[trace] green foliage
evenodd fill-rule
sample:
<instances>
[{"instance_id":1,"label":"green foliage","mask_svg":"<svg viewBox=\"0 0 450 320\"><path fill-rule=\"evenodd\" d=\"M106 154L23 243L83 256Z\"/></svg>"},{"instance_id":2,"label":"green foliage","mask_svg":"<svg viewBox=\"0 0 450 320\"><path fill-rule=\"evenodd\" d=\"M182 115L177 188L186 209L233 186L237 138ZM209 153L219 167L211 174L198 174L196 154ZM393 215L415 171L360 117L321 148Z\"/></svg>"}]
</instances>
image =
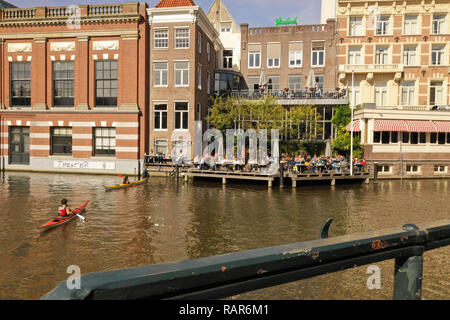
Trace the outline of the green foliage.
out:
<instances>
[{"instance_id":1,"label":"green foliage","mask_svg":"<svg viewBox=\"0 0 450 320\"><path fill-rule=\"evenodd\" d=\"M335 153L349 157L350 155L351 136L350 132L346 130L346 126L351 122L351 108L347 105L343 105L336 108L335 115L332 120L333 125L335 125L337 129L337 137L333 140L332 145L332 149ZM359 137L354 137L353 142L353 156L358 158L362 158L364 148L361 142Z\"/></svg>"},{"instance_id":2,"label":"green foliage","mask_svg":"<svg viewBox=\"0 0 450 320\"><path fill-rule=\"evenodd\" d=\"M303 141L302 144L302 148L306 154L313 155L321 155L325 153L326 143L327 142L321 141Z\"/></svg>"}]
</instances>

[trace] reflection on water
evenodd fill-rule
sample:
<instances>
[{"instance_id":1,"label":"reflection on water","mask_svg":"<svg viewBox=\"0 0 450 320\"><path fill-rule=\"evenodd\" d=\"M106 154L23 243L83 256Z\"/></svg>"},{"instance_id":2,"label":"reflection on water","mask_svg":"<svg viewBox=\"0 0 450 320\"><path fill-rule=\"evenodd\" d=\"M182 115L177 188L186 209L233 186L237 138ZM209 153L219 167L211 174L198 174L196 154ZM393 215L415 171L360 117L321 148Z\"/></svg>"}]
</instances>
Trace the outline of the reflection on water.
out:
<instances>
[{"instance_id":1,"label":"reflection on water","mask_svg":"<svg viewBox=\"0 0 450 320\"><path fill-rule=\"evenodd\" d=\"M117 183L118 177L100 176L9 173L0 182L0 271L0 298L37 299L69 276L66 272L68 265L78 265L83 273L104 271L181 260L316 239L322 224L329 216L335 218L330 230L330 236L372 231L410 223L420 224L448 218L448 180L381 181L377 184L322 186L313 185L270 190L264 185L229 184L225 188L221 183L199 182L192 184L175 184L172 179L154 178L145 185L136 188L105 192L102 186ZM240 295L240 299L392 299L394 261L386 261L378 264L382 271L382 290L367 290L367 266ZM443 248L425 254L423 292L423 299L449 299L450 267L448 263L450 248ZM90 200L85 214L86 222L77 219L57 229L41 234L37 228L54 216L62 198L68 198L72 208Z\"/></svg>"}]
</instances>

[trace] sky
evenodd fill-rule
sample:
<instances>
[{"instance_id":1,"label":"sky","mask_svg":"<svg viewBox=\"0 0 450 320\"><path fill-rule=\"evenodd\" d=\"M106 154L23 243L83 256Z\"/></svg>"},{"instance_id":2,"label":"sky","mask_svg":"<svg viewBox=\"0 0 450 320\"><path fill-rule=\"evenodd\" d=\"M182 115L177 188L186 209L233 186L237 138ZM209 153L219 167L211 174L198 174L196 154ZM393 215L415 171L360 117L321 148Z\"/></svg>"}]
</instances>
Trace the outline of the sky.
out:
<instances>
[{"instance_id":1,"label":"sky","mask_svg":"<svg viewBox=\"0 0 450 320\"><path fill-rule=\"evenodd\" d=\"M275 26L275 18L281 17L284 19L298 17L298 24L316 24L320 23L321 0L222 0L238 24L247 23L252 27L258 27ZM80 4L107 4L127 2L131 2L134 0L5 0L14 5L20 7L53 6L66 6ZM214 0L194 0L194 2L202 8L205 13L207 13ZM135 0L141 2L147 2L150 7L154 7L160 0Z\"/></svg>"}]
</instances>

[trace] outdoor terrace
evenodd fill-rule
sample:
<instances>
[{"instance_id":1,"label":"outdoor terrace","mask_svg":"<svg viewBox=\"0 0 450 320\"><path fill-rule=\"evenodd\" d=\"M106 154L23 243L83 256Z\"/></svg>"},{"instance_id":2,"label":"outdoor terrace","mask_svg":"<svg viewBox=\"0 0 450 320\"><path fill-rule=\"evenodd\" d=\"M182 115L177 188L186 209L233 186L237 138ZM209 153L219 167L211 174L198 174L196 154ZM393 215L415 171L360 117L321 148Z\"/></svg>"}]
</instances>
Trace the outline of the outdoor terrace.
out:
<instances>
[{"instance_id":1,"label":"outdoor terrace","mask_svg":"<svg viewBox=\"0 0 450 320\"><path fill-rule=\"evenodd\" d=\"M257 90L246 90L232 91L230 95L234 98L240 98L246 100L260 100L272 95L277 100L277 104L288 105L334 105L349 104L349 98L346 89L338 91L335 89L325 89L323 90L310 91L304 90L271 90L267 91Z\"/></svg>"}]
</instances>

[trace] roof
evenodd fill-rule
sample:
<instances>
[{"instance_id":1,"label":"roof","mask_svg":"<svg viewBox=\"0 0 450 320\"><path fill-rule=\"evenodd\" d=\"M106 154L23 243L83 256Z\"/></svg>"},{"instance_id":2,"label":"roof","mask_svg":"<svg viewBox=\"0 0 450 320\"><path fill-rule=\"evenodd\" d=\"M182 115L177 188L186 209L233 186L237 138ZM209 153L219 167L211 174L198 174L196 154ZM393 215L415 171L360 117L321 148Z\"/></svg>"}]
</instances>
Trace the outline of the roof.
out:
<instances>
[{"instance_id":1,"label":"roof","mask_svg":"<svg viewBox=\"0 0 450 320\"><path fill-rule=\"evenodd\" d=\"M1 0L0 1L0 8L14 8L17 7L5 1Z\"/></svg>"},{"instance_id":2,"label":"roof","mask_svg":"<svg viewBox=\"0 0 450 320\"><path fill-rule=\"evenodd\" d=\"M176 7L180 7L195 6L195 4L193 0L162 0L154 7L157 8L163 8Z\"/></svg>"}]
</instances>

